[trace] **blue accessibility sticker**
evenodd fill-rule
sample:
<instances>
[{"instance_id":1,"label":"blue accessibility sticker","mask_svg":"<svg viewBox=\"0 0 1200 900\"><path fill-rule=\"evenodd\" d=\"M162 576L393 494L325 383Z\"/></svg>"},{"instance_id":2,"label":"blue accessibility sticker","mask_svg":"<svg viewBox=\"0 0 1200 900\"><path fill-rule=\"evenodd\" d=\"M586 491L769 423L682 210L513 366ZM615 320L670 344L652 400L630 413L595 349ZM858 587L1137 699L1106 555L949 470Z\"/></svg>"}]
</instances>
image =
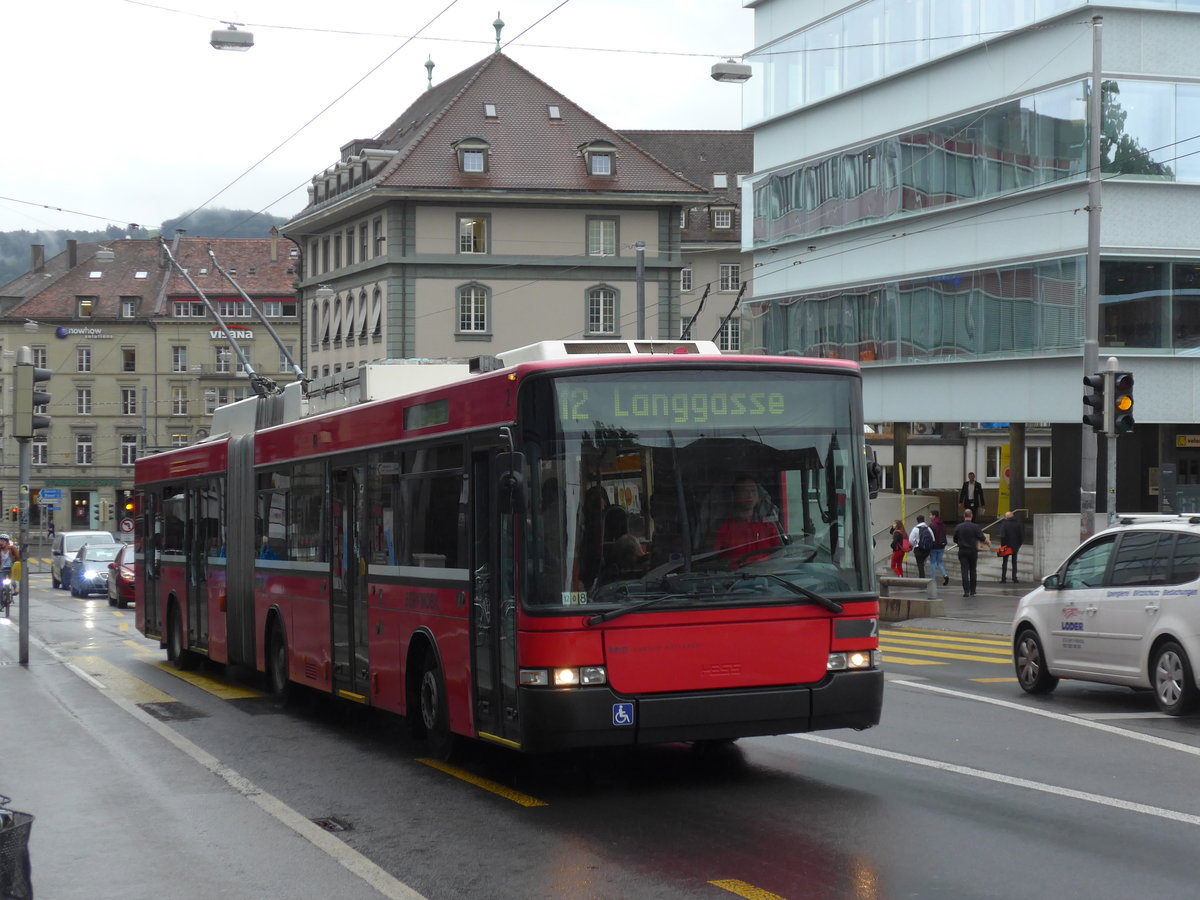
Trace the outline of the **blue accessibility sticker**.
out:
<instances>
[{"instance_id":1,"label":"blue accessibility sticker","mask_svg":"<svg viewBox=\"0 0 1200 900\"><path fill-rule=\"evenodd\" d=\"M612 724L616 726L623 726L632 725L634 721L634 704L630 703L614 703L613 708Z\"/></svg>"}]
</instances>

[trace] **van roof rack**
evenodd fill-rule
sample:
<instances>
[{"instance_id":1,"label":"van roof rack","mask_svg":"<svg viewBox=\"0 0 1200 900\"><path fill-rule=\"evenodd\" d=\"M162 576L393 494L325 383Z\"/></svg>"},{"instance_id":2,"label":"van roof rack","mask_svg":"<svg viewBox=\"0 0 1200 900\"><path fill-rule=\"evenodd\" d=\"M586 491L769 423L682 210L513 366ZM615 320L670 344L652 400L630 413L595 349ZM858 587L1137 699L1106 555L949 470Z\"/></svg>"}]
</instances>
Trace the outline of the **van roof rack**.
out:
<instances>
[{"instance_id":1,"label":"van roof rack","mask_svg":"<svg viewBox=\"0 0 1200 900\"><path fill-rule=\"evenodd\" d=\"M1200 515L1189 513L1167 514L1145 513L1131 513L1127 514L1118 514L1117 525L1128 525L1162 523L1200 524Z\"/></svg>"}]
</instances>

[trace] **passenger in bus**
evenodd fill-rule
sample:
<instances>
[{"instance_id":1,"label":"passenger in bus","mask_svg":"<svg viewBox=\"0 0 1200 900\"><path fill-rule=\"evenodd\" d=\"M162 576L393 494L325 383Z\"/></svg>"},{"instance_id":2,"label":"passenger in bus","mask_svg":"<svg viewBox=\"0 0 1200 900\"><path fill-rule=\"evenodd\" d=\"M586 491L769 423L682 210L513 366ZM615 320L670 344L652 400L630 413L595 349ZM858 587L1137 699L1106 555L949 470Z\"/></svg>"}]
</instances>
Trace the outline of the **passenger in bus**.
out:
<instances>
[{"instance_id":1,"label":"passenger in bus","mask_svg":"<svg viewBox=\"0 0 1200 900\"><path fill-rule=\"evenodd\" d=\"M258 558L266 560L278 560L281 558L279 554L270 543L268 537L264 535L261 540L261 545Z\"/></svg>"},{"instance_id":2,"label":"passenger in bus","mask_svg":"<svg viewBox=\"0 0 1200 900\"><path fill-rule=\"evenodd\" d=\"M757 481L749 475L740 475L733 481L730 505L730 516L721 525L716 535L715 550L723 551L722 556L738 565L763 559L774 549L783 545L777 521L772 521L763 513L762 490Z\"/></svg>"},{"instance_id":3,"label":"passenger in bus","mask_svg":"<svg viewBox=\"0 0 1200 900\"><path fill-rule=\"evenodd\" d=\"M640 541L632 534L626 533L617 538L612 544L606 555L605 562L601 569L596 582L598 586L621 579L635 579L641 577L645 572L648 556L647 552Z\"/></svg>"}]
</instances>

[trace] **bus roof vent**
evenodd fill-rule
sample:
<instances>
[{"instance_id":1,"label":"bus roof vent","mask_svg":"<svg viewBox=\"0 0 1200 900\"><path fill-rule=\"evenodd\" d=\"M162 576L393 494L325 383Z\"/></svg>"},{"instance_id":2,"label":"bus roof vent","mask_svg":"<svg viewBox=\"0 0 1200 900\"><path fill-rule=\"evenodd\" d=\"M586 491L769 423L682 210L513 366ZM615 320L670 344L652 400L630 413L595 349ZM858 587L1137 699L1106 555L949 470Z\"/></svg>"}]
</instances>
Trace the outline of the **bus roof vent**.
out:
<instances>
[{"instance_id":1,"label":"bus roof vent","mask_svg":"<svg viewBox=\"0 0 1200 900\"><path fill-rule=\"evenodd\" d=\"M610 340L606 341L543 341L498 354L505 366L528 362L586 356L702 354L707 355L720 355L720 351L712 341L631 341Z\"/></svg>"}]
</instances>

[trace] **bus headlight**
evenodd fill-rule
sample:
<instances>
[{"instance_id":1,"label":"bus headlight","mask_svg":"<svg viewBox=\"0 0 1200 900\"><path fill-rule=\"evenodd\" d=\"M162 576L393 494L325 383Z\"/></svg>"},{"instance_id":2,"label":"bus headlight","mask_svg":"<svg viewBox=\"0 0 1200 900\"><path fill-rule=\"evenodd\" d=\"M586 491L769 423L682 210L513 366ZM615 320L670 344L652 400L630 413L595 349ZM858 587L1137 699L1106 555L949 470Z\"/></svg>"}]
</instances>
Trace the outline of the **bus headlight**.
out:
<instances>
[{"instance_id":1,"label":"bus headlight","mask_svg":"<svg viewBox=\"0 0 1200 900\"><path fill-rule=\"evenodd\" d=\"M882 662L882 653L878 650L861 650L829 653L827 664L827 671L846 671L861 670L877 668Z\"/></svg>"},{"instance_id":2,"label":"bus headlight","mask_svg":"<svg viewBox=\"0 0 1200 900\"><path fill-rule=\"evenodd\" d=\"M582 667L561 667L550 670L544 669L520 669L519 681L522 686L541 686L570 687L607 684L607 676L605 666L584 666Z\"/></svg>"}]
</instances>

